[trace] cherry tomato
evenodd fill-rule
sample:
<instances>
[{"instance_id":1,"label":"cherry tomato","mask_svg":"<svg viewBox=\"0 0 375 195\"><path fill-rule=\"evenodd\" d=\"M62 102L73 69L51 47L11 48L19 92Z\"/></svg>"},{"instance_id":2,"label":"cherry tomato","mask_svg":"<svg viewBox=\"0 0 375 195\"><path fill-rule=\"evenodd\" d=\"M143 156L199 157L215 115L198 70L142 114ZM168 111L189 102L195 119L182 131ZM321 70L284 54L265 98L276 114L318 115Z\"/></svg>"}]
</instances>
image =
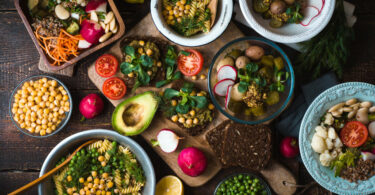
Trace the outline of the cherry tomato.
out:
<instances>
[{"instance_id":1,"label":"cherry tomato","mask_svg":"<svg viewBox=\"0 0 375 195\"><path fill-rule=\"evenodd\" d=\"M104 95L110 99L114 100L118 100L122 98L126 94L126 90L127 90L125 83L119 78L117 77L113 77L108 79L103 83L103 91Z\"/></svg>"},{"instance_id":2,"label":"cherry tomato","mask_svg":"<svg viewBox=\"0 0 375 195\"><path fill-rule=\"evenodd\" d=\"M347 123L341 131L340 134L340 138L343 143L347 146L352 148L361 146L361 145L365 143L368 137L368 131L365 125L358 121L351 121Z\"/></svg>"},{"instance_id":3,"label":"cherry tomato","mask_svg":"<svg viewBox=\"0 0 375 195\"><path fill-rule=\"evenodd\" d=\"M95 69L98 75L99 75L102 77L110 77L114 75L117 71L118 67L118 60L112 55L108 54L104 54L97 59L95 65Z\"/></svg>"},{"instance_id":4,"label":"cherry tomato","mask_svg":"<svg viewBox=\"0 0 375 195\"><path fill-rule=\"evenodd\" d=\"M198 74L201 70L203 66L204 60L202 54L196 50L190 49L188 49L184 51L189 53L191 54L187 56L183 54L180 54L178 57L178 68L184 75L189 76L193 76Z\"/></svg>"}]
</instances>

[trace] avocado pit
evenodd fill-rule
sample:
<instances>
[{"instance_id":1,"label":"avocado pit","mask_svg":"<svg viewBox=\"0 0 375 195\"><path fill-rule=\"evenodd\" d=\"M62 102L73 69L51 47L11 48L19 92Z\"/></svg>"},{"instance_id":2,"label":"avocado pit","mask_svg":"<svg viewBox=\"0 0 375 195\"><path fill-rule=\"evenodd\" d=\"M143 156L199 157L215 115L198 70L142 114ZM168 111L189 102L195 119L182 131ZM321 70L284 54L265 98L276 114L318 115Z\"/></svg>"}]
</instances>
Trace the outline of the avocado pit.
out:
<instances>
[{"instance_id":1,"label":"avocado pit","mask_svg":"<svg viewBox=\"0 0 375 195\"><path fill-rule=\"evenodd\" d=\"M144 109L144 106L136 103L132 103L134 104L129 104L125 109L123 115L123 120L126 126L133 126L137 125L140 121L142 121Z\"/></svg>"}]
</instances>

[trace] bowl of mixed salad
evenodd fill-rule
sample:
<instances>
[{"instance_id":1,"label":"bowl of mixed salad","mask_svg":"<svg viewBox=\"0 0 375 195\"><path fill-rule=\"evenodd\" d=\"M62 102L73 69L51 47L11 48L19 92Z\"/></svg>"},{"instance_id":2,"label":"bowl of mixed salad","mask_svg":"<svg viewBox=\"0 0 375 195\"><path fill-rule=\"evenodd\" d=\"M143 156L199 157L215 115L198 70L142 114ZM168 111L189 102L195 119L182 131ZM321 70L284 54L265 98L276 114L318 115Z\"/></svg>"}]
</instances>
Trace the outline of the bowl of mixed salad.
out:
<instances>
[{"instance_id":1,"label":"bowl of mixed salad","mask_svg":"<svg viewBox=\"0 0 375 195\"><path fill-rule=\"evenodd\" d=\"M273 41L285 43L295 43L305 41L313 37L323 30L330 20L333 14L335 7L335 0L306 0L308 1L300 0L239 0L241 10L248 24L256 31L263 36Z\"/></svg>"},{"instance_id":2,"label":"bowl of mixed salad","mask_svg":"<svg viewBox=\"0 0 375 195\"><path fill-rule=\"evenodd\" d=\"M176 44L191 47L199 46L207 44L217 39L226 29L230 22L233 10L233 1L229 0L222 0L220 1L214 0L151 0L151 13L153 21L158 30L162 34L168 39Z\"/></svg>"},{"instance_id":3,"label":"bowl of mixed salad","mask_svg":"<svg viewBox=\"0 0 375 195\"><path fill-rule=\"evenodd\" d=\"M70 65L74 64L83 58L103 47L119 39L125 32L125 25L113 1L114 0L30 0L24 1L16 0L15 5L20 16L24 24L46 65L53 71L60 70Z\"/></svg>"},{"instance_id":4,"label":"bowl of mixed salad","mask_svg":"<svg viewBox=\"0 0 375 195\"><path fill-rule=\"evenodd\" d=\"M208 87L212 102L225 116L239 123L246 124L257 124L272 120L284 110L290 101L294 90L294 72L290 60L282 50L274 43L265 39L256 37L244 37L232 41L225 45L215 56L210 67L208 77Z\"/></svg>"},{"instance_id":5,"label":"bowl of mixed salad","mask_svg":"<svg viewBox=\"0 0 375 195\"><path fill-rule=\"evenodd\" d=\"M318 183L327 189L335 193L342 194L367 194L375 192L375 188L374 184L375 178L375 140L375 86L370 84L358 82L350 82L337 85L325 91L315 99L306 112L301 125L299 139L299 145L303 162L309 172Z\"/></svg>"}]
</instances>

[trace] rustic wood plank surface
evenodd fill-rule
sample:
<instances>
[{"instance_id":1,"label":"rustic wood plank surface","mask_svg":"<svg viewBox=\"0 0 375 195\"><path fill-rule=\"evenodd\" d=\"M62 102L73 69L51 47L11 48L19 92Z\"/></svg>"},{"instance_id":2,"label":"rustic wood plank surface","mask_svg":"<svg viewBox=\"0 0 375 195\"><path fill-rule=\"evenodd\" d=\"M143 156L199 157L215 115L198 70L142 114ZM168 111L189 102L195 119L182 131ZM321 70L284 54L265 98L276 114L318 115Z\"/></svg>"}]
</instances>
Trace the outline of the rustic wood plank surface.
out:
<instances>
[{"instance_id":1,"label":"rustic wood plank surface","mask_svg":"<svg viewBox=\"0 0 375 195\"><path fill-rule=\"evenodd\" d=\"M2 0L0 6L0 111L0 194L5 194L29 182L38 177L39 171L44 159L55 145L63 139L75 133L92 128L104 128L111 129L110 117L114 107L106 100L104 113L92 120L87 120L83 123L79 122L80 115L76 106L73 112L72 118L66 128L56 135L45 139L32 138L17 131L16 127L12 124L8 112L8 101L11 92L18 83L28 76L44 74L36 68L40 57L16 11L12 0ZM354 27L356 39L353 43L349 60L351 67L346 69L342 81L361 81L375 84L375 39L374 35L375 29L375 0L365 0L357 1L351 0L356 6L355 14L358 19ZM74 98L74 103L78 104L80 99L89 93L99 92L89 80L87 74L87 67L100 55L111 46L109 46L78 63L72 78L58 76L70 89ZM141 5L133 5L117 0L117 4L128 30L129 30L149 12L149 1ZM174 173L141 137L133 137L136 141L142 145L152 160L156 172L157 180L166 175ZM226 176L234 172L240 171L240 169L225 169L206 184L197 188L190 188L186 186L185 194L197 194L202 195L211 194L219 181ZM297 175L300 184L306 184L313 181L302 165L295 160L283 160L275 149L275 157L279 159ZM317 186L303 194L328 194L328 192ZM253 31L241 25L238 25L246 35L257 35ZM292 59L296 52L285 46L281 45ZM26 194L37 194L36 187ZM280 136L276 135L275 144L277 147Z\"/></svg>"}]
</instances>

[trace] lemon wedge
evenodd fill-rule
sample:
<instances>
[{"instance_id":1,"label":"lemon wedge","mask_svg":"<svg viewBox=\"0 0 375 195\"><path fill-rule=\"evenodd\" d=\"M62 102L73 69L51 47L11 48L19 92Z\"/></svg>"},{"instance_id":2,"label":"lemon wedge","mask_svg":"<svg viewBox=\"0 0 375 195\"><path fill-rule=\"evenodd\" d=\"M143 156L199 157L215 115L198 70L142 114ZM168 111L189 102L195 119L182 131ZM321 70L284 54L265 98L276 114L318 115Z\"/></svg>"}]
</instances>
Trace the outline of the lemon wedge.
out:
<instances>
[{"instance_id":1,"label":"lemon wedge","mask_svg":"<svg viewBox=\"0 0 375 195\"><path fill-rule=\"evenodd\" d=\"M179 178L175 176L171 175L163 177L157 184L156 187L156 194L154 195L182 195L184 194L183 189L183 184Z\"/></svg>"}]
</instances>

